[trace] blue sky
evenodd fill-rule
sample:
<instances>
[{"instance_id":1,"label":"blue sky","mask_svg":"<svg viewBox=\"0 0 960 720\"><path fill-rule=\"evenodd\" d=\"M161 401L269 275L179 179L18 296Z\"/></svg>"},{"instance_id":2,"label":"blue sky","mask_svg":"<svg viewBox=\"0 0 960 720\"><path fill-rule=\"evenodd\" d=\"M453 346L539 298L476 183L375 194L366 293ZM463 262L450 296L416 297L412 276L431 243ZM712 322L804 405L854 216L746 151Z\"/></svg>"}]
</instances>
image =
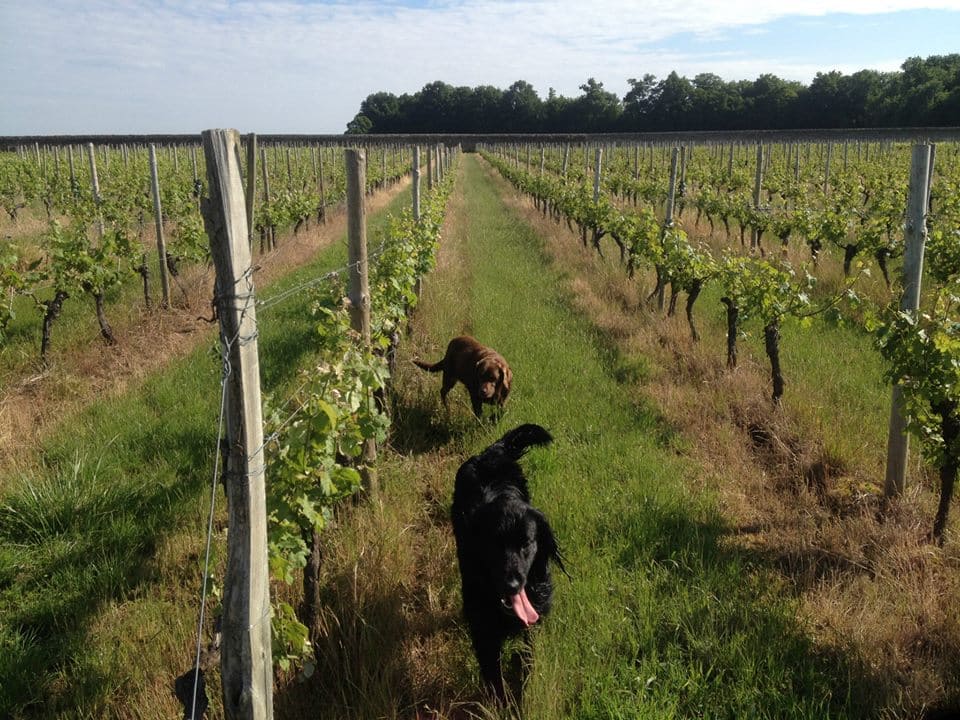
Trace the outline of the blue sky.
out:
<instances>
[{"instance_id":1,"label":"blue sky","mask_svg":"<svg viewBox=\"0 0 960 720\"><path fill-rule=\"evenodd\" d=\"M651 73L661 78L674 70L688 77L710 71L728 80L753 79L765 72L808 83L818 71L896 70L906 57L960 52L960 0L757 0L658 2L615 0L414 0L331 2L296 0L190 2L186 0L0 0L0 135L80 133L191 133L218 126L262 133L341 133L367 95L382 90L401 95L438 79L456 85L506 87L519 78L530 82L545 99L549 88L572 98L589 76L622 97L629 78Z\"/></svg>"}]
</instances>

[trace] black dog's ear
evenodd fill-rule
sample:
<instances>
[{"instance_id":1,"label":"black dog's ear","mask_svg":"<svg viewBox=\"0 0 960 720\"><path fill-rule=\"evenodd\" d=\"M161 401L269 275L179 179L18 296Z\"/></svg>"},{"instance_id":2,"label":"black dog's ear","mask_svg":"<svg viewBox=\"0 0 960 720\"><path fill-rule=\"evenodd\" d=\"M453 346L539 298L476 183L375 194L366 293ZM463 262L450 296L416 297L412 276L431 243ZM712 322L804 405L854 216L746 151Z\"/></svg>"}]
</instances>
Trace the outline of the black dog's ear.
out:
<instances>
[{"instance_id":1,"label":"black dog's ear","mask_svg":"<svg viewBox=\"0 0 960 720\"><path fill-rule=\"evenodd\" d=\"M567 577L571 577L564 565L564 560L552 530L544 514L537 509L531 508L530 511L536 521L537 527L537 542L538 548L542 548L548 557L553 560Z\"/></svg>"}]
</instances>

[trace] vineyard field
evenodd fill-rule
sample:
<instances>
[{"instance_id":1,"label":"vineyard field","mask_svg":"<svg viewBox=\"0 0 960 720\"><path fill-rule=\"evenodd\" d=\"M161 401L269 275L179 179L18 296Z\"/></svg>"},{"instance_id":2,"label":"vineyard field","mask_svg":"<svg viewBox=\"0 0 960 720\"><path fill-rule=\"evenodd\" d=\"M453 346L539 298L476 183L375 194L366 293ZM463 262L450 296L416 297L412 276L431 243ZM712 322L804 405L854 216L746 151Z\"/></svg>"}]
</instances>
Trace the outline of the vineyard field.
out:
<instances>
[{"instance_id":1,"label":"vineyard field","mask_svg":"<svg viewBox=\"0 0 960 720\"><path fill-rule=\"evenodd\" d=\"M477 141L478 153L419 146L417 218L411 210L411 145L369 145L365 152L370 344L365 344L350 311L347 187L343 147L267 141L258 149L250 276L255 283L268 519L274 716L355 718L586 717L934 718L960 711L960 628L957 524L946 482L960 457L960 394L960 144L937 142L923 202L926 245L918 311L901 308L913 145L901 142L641 143L599 137L570 142ZM72 169L62 147L0 152L0 418L0 715L18 718L182 716L174 685L200 659L211 718L225 715L214 623L222 609L228 533L216 422L230 370L215 332L218 305L203 214L207 180L203 154L188 145L156 148L168 259L160 259L146 148L75 147ZM529 632L532 664L524 670L524 642L508 644L504 667L517 709L499 710L483 689L464 621L449 512L454 477L461 461L527 421L545 426L556 440L522 459L534 500L556 532L570 574L555 573L555 608ZM461 386L441 406L437 379L411 362L439 357L450 338L465 332L500 351L514 370L513 388L502 418L476 421ZM902 385L911 443L904 490L891 496L885 478L893 382ZM213 530L203 629L197 638L207 522ZM159 281L162 267L177 269L165 308Z\"/></svg>"}]
</instances>

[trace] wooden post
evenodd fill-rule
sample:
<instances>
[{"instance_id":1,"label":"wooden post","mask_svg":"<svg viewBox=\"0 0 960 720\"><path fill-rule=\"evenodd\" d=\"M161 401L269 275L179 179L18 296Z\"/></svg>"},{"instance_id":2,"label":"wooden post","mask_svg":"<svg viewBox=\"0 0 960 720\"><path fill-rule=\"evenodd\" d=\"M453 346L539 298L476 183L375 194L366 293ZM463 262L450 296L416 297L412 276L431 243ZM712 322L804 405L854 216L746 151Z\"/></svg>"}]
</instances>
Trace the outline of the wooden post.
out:
<instances>
[{"instance_id":1,"label":"wooden post","mask_svg":"<svg viewBox=\"0 0 960 720\"><path fill-rule=\"evenodd\" d=\"M235 130L205 130L202 135L209 185L209 200L204 202L204 218L216 273L214 298L217 305L224 351L231 369L226 380L226 445L228 456L224 475L228 507L227 562L223 593L221 668L225 717L235 720L270 720L272 716L272 668L265 479L255 298L240 163L240 134Z\"/></svg>"},{"instance_id":2,"label":"wooden post","mask_svg":"<svg viewBox=\"0 0 960 720\"><path fill-rule=\"evenodd\" d=\"M925 243L927 233L926 222L928 202L931 153L931 144L918 144L913 147L908 200L903 273L904 290L900 305L901 310L915 313L918 309ZM899 496L904 489L908 447L903 390L898 382L893 387L884 493L887 498Z\"/></svg>"},{"instance_id":3,"label":"wooden post","mask_svg":"<svg viewBox=\"0 0 960 720\"><path fill-rule=\"evenodd\" d=\"M321 210L322 222L325 226L327 222L326 203L325 195L324 172L323 152L322 151L318 153L319 169L319 187Z\"/></svg>"},{"instance_id":4,"label":"wooden post","mask_svg":"<svg viewBox=\"0 0 960 720\"><path fill-rule=\"evenodd\" d=\"M420 194L420 148L416 144L413 148L412 173L412 209L414 221L419 224L421 215ZM419 299L422 295L423 285L423 280L422 276L418 276L415 281L414 293Z\"/></svg>"},{"instance_id":5,"label":"wooden post","mask_svg":"<svg viewBox=\"0 0 960 720\"><path fill-rule=\"evenodd\" d=\"M569 142L564 145L562 168L562 177L566 179L568 168L570 152L570 144Z\"/></svg>"},{"instance_id":6,"label":"wooden post","mask_svg":"<svg viewBox=\"0 0 960 720\"><path fill-rule=\"evenodd\" d=\"M247 137L246 148L246 164L247 182L245 195L246 207L245 207L248 231L248 243L251 254L254 240L254 223L256 180L257 135L251 132Z\"/></svg>"},{"instance_id":7,"label":"wooden post","mask_svg":"<svg viewBox=\"0 0 960 720\"><path fill-rule=\"evenodd\" d=\"M420 150L419 146L414 146L413 150L412 173L412 209L415 222L419 222L421 210L420 207Z\"/></svg>"},{"instance_id":8,"label":"wooden post","mask_svg":"<svg viewBox=\"0 0 960 720\"><path fill-rule=\"evenodd\" d=\"M428 192L432 191L434 178L433 177L433 149L428 147L427 152L427 186Z\"/></svg>"},{"instance_id":9,"label":"wooden post","mask_svg":"<svg viewBox=\"0 0 960 720\"><path fill-rule=\"evenodd\" d=\"M73 145L68 145L68 160L70 176L70 182L71 192L72 194L77 185L73 151Z\"/></svg>"},{"instance_id":10,"label":"wooden post","mask_svg":"<svg viewBox=\"0 0 960 720\"><path fill-rule=\"evenodd\" d=\"M829 195L829 183L831 162L833 147L832 143L828 142L826 148L826 154L824 176L823 191L824 195Z\"/></svg>"},{"instance_id":11,"label":"wooden post","mask_svg":"<svg viewBox=\"0 0 960 720\"><path fill-rule=\"evenodd\" d=\"M102 240L105 232L103 220L100 212L101 198L96 163L95 150L92 142L87 144L91 176L91 181L93 197L97 213L97 219L98 237Z\"/></svg>"},{"instance_id":12,"label":"wooden post","mask_svg":"<svg viewBox=\"0 0 960 720\"><path fill-rule=\"evenodd\" d=\"M169 286L169 281L167 273L167 258L163 228L163 221L155 144L151 144L149 148L149 158L154 209L160 280L161 278L162 298L161 307L166 308L170 307Z\"/></svg>"},{"instance_id":13,"label":"wooden post","mask_svg":"<svg viewBox=\"0 0 960 720\"><path fill-rule=\"evenodd\" d=\"M601 147L597 147L595 151L594 175L593 200L595 204L599 201L600 193L602 166L602 160L603 150Z\"/></svg>"},{"instance_id":14,"label":"wooden post","mask_svg":"<svg viewBox=\"0 0 960 720\"><path fill-rule=\"evenodd\" d=\"M345 154L348 213L348 250L349 284L348 297L352 328L359 333L365 346L369 347L371 340L370 306L371 302L368 279L365 197L365 151L361 149L346 149ZM364 487L370 497L375 498L379 495L378 481L373 464L376 459L375 442L371 438L364 443L361 459L363 464L361 471Z\"/></svg>"},{"instance_id":15,"label":"wooden post","mask_svg":"<svg viewBox=\"0 0 960 720\"><path fill-rule=\"evenodd\" d=\"M261 166L263 186L264 198L265 203L270 203L270 196L269 173L266 152L266 147L260 147L261 159ZM265 225L263 228L264 237L261 243L261 252L264 252L264 240L267 252L274 247L273 228Z\"/></svg>"},{"instance_id":16,"label":"wooden post","mask_svg":"<svg viewBox=\"0 0 960 720\"><path fill-rule=\"evenodd\" d=\"M675 146L672 151L671 162L671 166L668 195L665 213L664 226L671 227L674 222L673 218L678 168L679 148Z\"/></svg>"},{"instance_id":17,"label":"wooden post","mask_svg":"<svg viewBox=\"0 0 960 720\"><path fill-rule=\"evenodd\" d=\"M753 197L754 209L759 210L761 204L762 182L763 172L764 152L762 143L758 143L757 149L756 164L755 183ZM751 250L756 251L759 246L759 232L757 228L753 228L751 235Z\"/></svg>"},{"instance_id":18,"label":"wooden post","mask_svg":"<svg viewBox=\"0 0 960 720\"><path fill-rule=\"evenodd\" d=\"M930 149L929 169L927 183L928 187L927 198L928 196L927 205L927 211L928 213L932 211L932 204L930 188L932 187L934 169L936 161L937 145L935 144L931 144Z\"/></svg>"}]
</instances>

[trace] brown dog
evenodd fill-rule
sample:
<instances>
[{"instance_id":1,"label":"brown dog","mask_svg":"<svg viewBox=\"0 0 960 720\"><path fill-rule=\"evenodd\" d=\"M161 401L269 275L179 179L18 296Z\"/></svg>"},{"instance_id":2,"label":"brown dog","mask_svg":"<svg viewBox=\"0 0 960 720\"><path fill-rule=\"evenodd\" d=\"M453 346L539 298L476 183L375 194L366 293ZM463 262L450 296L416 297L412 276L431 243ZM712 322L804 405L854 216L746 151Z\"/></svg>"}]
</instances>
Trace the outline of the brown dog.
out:
<instances>
[{"instance_id":1,"label":"brown dog","mask_svg":"<svg viewBox=\"0 0 960 720\"><path fill-rule=\"evenodd\" d=\"M447 395L458 380L466 386L470 395L473 411L477 418L481 417L483 403L496 404L501 411L508 397L512 380L512 373L505 359L493 349L482 345L471 336L459 336L449 342L444 358L433 365L417 360L412 361L418 366L430 372L443 372L442 384L440 394L443 404L447 408Z\"/></svg>"}]
</instances>

